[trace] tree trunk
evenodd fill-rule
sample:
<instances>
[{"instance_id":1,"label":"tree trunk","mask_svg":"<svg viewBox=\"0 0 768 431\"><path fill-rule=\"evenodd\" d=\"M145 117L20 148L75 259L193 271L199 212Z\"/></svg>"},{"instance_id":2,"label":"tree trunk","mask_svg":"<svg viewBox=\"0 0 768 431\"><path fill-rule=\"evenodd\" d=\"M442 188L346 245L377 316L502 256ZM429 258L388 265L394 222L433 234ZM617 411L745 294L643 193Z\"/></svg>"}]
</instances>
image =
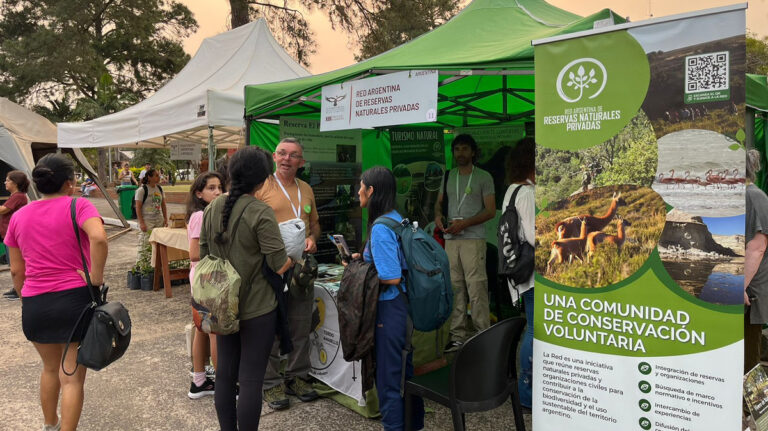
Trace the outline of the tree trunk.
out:
<instances>
[{"instance_id":1,"label":"tree trunk","mask_svg":"<svg viewBox=\"0 0 768 431\"><path fill-rule=\"evenodd\" d=\"M99 148L98 153L98 161L97 172L99 179L105 187L108 187L108 168L109 170L108 161L108 157L107 153L108 149L104 148Z\"/></svg>"},{"instance_id":2,"label":"tree trunk","mask_svg":"<svg viewBox=\"0 0 768 431\"><path fill-rule=\"evenodd\" d=\"M249 9L248 0L229 0L231 8L231 28L233 29L248 23L250 21L249 16Z\"/></svg>"}]
</instances>

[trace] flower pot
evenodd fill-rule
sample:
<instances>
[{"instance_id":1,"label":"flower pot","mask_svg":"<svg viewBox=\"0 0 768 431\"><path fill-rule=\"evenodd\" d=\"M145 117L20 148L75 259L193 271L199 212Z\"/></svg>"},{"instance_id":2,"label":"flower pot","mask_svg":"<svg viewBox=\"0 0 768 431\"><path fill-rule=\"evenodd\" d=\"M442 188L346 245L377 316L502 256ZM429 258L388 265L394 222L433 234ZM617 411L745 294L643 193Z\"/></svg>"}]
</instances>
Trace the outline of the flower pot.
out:
<instances>
[{"instance_id":1,"label":"flower pot","mask_svg":"<svg viewBox=\"0 0 768 431\"><path fill-rule=\"evenodd\" d=\"M149 291L153 290L154 275L154 271L153 271L146 274L142 274L140 283L141 285L141 290L145 291Z\"/></svg>"},{"instance_id":2,"label":"flower pot","mask_svg":"<svg viewBox=\"0 0 768 431\"><path fill-rule=\"evenodd\" d=\"M127 274L127 283L126 285L128 289L132 290L136 290L140 289L140 278L137 278L135 273L132 271L128 271Z\"/></svg>"},{"instance_id":3,"label":"flower pot","mask_svg":"<svg viewBox=\"0 0 768 431\"><path fill-rule=\"evenodd\" d=\"M134 271L133 274L132 289L136 290L140 290L141 288L141 279L142 275L140 272Z\"/></svg>"}]
</instances>

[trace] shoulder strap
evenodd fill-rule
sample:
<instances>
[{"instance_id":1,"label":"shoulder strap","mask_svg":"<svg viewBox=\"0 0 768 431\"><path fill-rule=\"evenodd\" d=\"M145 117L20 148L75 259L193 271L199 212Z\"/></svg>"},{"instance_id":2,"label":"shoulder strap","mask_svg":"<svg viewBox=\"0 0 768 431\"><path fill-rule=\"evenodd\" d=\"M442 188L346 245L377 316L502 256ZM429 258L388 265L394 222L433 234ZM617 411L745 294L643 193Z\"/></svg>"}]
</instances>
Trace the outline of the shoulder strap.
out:
<instances>
[{"instance_id":1,"label":"shoulder strap","mask_svg":"<svg viewBox=\"0 0 768 431\"><path fill-rule=\"evenodd\" d=\"M146 201L148 193L148 188L146 184L142 185L144 193L144 195L142 201L142 205ZM161 194L164 194L162 187L158 184L156 186L159 190Z\"/></svg>"},{"instance_id":2,"label":"shoulder strap","mask_svg":"<svg viewBox=\"0 0 768 431\"><path fill-rule=\"evenodd\" d=\"M524 185L521 184L514 190L509 202L508 201L507 208L504 210L506 211L510 206L514 208L516 197L518 193Z\"/></svg>"},{"instance_id":3,"label":"shoulder strap","mask_svg":"<svg viewBox=\"0 0 768 431\"><path fill-rule=\"evenodd\" d=\"M85 259L80 238L79 229L76 222L76 197L71 200L70 208L71 218L74 232L78 242L78 248L81 256L85 278L87 283L87 288L93 301L85 307L79 316L74 326L71 331L62 356L61 367L65 375L70 376L74 375L80 363L76 363L76 367L72 372L68 372L65 368L64 362L70 345L74 336L75 332L88 310L95 307L100 304L99 301L94 294L92 284L90 278L86 260ZM81 341L87 329L87 325L82 331L81 336Z\"/></svg>"},{"instance_id":4,"label":"shoulder strap","mask_svg":"<svg viewBox=\"0 0 768 431\"><path fill-rule=\"evenodd\" d=\"M226 254L226 258L229 259L229 256L234 239L234 233L237 231L240 221L242 218L246 209L253 201L246 203L239 215L235 220L232 228L229 232L229 239Z\"/></svg>"},{"instance_id":5,"label":"shoulder strap","mask_svg":"<svg viewBox=\"0 0 768 431\"><path fill-rule=\"evenodd\" d=\"M374 221L374 225L378 224L382 224L388 227L394 231L399 239L401 236L401 232L403 228L402 223L397 221L390 217L384 216L380 216Z\"/></svg>"},{"instance_id":6,"label":"shoulder strap","mask_svg":"<svg viewBox=\"0 0 768 431\"><path fill-rule=\"evenodd\" d=\"M91 281L87 264L84 254L82 250L82 246L79 231L76 220L76 202L77 198L72 198L70 206L71 219L75 236L77 240L78 244L78 249L80 253L83 267L84 274L86 279L87 286L92 298L93 302L98 303L97 299L93 293L93 286Z\"/></svg>"}]
</instances>

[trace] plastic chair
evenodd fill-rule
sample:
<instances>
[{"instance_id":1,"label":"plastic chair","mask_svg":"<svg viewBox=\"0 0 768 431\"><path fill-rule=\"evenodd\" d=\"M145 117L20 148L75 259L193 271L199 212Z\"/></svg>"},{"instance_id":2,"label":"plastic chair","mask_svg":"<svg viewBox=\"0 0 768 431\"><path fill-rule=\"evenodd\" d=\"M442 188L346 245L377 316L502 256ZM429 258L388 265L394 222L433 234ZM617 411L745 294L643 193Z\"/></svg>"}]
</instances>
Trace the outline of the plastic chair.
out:
<instances>
[{"instance_id":1,"label":"plastic chair","mask_svg":"<svg viewBox=\"0 0 768 431\"><path fill-rule=\"evenodd\" d=\"M405 431L412 431L412 396L419 396L430 399L450 408L455 431L465 431L465 413L491 410L503 404L507 397L511 397L516 427L517 431L526 431L517 385L516 362L516 350L527 320L521 317L504 320L472 337L457 351L454 363L451 366L409 379L405 386Z\"/></svg>"}]
</instances>

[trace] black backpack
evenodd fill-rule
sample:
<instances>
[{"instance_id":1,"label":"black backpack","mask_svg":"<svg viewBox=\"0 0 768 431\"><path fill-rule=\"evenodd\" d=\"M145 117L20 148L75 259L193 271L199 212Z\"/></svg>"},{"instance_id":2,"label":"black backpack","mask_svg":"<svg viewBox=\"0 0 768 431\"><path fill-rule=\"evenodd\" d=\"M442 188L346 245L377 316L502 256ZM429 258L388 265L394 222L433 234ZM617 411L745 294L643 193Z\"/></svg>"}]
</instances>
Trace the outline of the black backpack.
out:
<instances>
[{"instance_id":1,"label":"black backpack","mask_svg":"<svg viewBox=\"0 0 768 431\"><path fill-rule=\"evenodd\" d=\"M533 273L534 267L534 248L526 241L521 241L518 234L519 228L519 217L515 205L516 196L523 186L519 185L514 191L506 208L502 214L499 221L497 237L498 243L498 257L499 261L498 268L499 275L513 281L515 285L528 281Z\"/></svg>"},{"instance_id":2,"label":"black backpack","mask_svg":"<svg viewBox=\"0 0 768 431\"><path fill-rule=\"evenodd\" d=\"M143 184L142 186L144 194L143 197L142 201L142 205L144 204L147 198L148 190L148 188L146 184ZM164 194L162 187L158 184L157 186L161 194Z\"/></svg>"},{"instance_id":3,"label":"black backpack","mask_svg":"<svg viewBox=\"0 0 768 431\"><path fill-rule=\"evenodd\" d=\"M380 289L378 274L374 264L365 262L360 259L354 259L349 262L344 271L337 296L339 328L344 360L350 362L362 359L362 380L363 392L373 387L375 372L374 339L376 320L376 313Z\"/></svg>"}]
</instances>

